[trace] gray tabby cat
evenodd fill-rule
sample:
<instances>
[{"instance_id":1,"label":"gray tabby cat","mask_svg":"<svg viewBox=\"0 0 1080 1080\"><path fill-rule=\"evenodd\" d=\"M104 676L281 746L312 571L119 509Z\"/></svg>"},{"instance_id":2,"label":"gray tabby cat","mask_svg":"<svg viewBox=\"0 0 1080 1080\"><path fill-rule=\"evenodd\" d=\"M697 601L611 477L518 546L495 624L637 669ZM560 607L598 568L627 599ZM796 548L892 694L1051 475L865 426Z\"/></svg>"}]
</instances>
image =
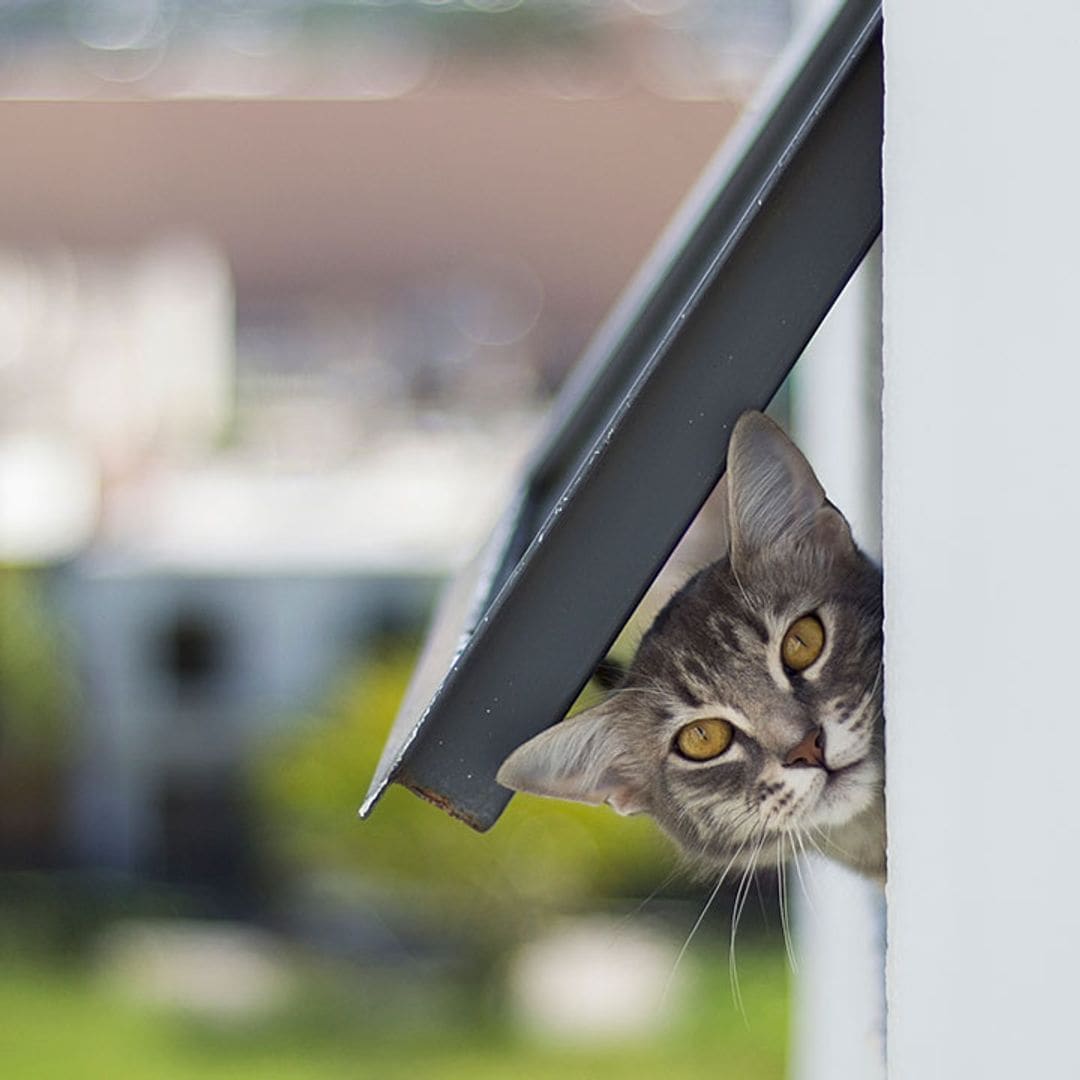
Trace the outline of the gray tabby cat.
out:
<instances>
[{"instance_id":1,"label":"gray tabby cat","mask_svg":"<svg viewBox=\"0 0 1080 1080\"><path fill-rule=\"evenodd\" d=\"M871 877L885 876L881 578L878 568L855 547L847 521L829 501L804 457L775 424L760 413L746 413L739 419L730 440L726 478L726 555L697 574L668 602L644 637L623 684L605 702L549 729L512 753L499 770L498 782L514 790L611 806L622 814L649 813L703 870L719 873L760 862L777 865L811 845Z\"/></svg>"}]
</instances>

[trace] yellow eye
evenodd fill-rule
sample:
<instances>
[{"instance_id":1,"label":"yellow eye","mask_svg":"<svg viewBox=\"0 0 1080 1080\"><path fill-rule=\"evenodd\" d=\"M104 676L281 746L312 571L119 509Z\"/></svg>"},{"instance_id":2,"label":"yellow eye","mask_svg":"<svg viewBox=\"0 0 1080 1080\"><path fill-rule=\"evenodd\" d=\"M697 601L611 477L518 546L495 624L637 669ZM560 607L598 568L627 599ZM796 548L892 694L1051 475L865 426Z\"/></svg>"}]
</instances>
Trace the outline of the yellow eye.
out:
<instances>
[{"instance_id":1,"label":"yellow eye","mask_svg":"<svg viewBox=\"0 0 1080 1080\"><path fill-rule=\"evenodd\" d=\"M734 730L732 724L720 718L705 718L686 725L680 729L676 737L675 746L680 755L691 760L700 761L709 760L723 754L732 744Z\"/></svg>"},{"instance_id":2,"label":"yellow eye","mask_svg":"<svg viewBox=\"0 0 1080 1080\"><path fill-rule=\"evenodd\" d=\"M803 671L818 659L823 649L825 638L824 627L815 615L804 615L793 623L784 636L781 648L782 660L786 667L795 671Z\"/></svg>"}]
</instances>

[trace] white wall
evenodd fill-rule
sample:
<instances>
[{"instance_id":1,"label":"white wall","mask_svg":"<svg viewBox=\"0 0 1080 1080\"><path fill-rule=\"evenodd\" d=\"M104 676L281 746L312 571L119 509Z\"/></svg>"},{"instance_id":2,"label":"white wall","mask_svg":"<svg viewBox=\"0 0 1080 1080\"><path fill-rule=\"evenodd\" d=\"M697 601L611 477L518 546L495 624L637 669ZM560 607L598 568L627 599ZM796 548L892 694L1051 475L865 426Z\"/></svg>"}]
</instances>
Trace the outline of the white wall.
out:
<instances>
[{"instance_id":1,"label":"white wall","mask_svg":"<svg viewBox=\"0 0 1080 1080\"><path fill-rule=\"evenodd\" d=\"M1080 482L1078 470L1080 367L1080 5L1073 0L1024 4L1011 0L886 0L885 287L884 462L889 831L889 1076L904 1079L1080 1076L1076 1023L1080 991L1080 871L1080 712L1075 675L1080 662Z\"/></svg>"}]
</instances>

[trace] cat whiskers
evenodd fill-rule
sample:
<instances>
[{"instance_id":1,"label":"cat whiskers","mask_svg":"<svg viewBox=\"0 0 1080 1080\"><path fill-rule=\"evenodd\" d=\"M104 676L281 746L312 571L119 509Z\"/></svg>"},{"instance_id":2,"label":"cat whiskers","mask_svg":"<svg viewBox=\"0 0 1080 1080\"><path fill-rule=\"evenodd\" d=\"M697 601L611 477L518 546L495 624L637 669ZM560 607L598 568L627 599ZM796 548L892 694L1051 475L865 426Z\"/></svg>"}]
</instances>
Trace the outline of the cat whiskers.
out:
<instances>
[{"instance_id":1,"label":"cat whiskers","mask_svg":"<svg viewBox=\"0 0 1080 1080\"><path fill-rule=\"evenodd\" d=\"M761 825L757 809L752 807L744 810L734 817L725 819L722 824L726 849L719 859L726 857L731 845L738 844L737 856ZM686 832L695 834L703 849L710 838L709 832L694 806L687 804L676 809L676 819L685 826ZM710 856L706 855L701 857L703 865Z\"/></svg>"},{"instance_id":2,"label":"cat whiskers","mask_svg":"<svg viewBox=\"0 0 1080 1080\"><path fill-rule=\"evenodd\" d=\"M813 848L816 853L823 858L828 858L828 856L816 839L809 831L803 834L805 839Z\"/></svg>"},{"instance_id":3,"label":"cat whiskers","mask_svg":"<svg viewBox=\"0 0 1080 1080\"><path fill-rule=\"evenodd\" d=\"M837 853L843 856L850 861L854 861L855 857L849 852L838 844L818 825L811 825L812 829L816 832L823 842L831 848ZM828 857L819 845L815 844L819 853Z\"/></svg>"},{"instance_id":4,"label":"cat whiskers","mask_svg":"<svg viewBox=\"0 0 1080 1080\"><path fill-rule=\"evenodd\" d=\"M802 863L806 862L806 874L813 878L813 864L806 846L807 842L812 843L819 854L824 855L814 839L803 829L796 825L780 834L780 848L778 852L778 887L782 922L789 963L794 972L798 972L797 956L791 932L790 899L787 890L786 867L783 852L785 841L790 844L791 857L803 896L809 909L816 915L817 911L814 902L812 889L808 886Z\"/></svg>"},{"instance_id":5,"label":"cat whiskers","mask_svg":"<svg viewBox=\"0 0 1080 1080\"><path fill-rule=\"evenodd\" d=\"M614 929L612 935L612 946L618 941L620 936L625 930L630 921L640 915L649 903L653 900L670 884L680 875L680 868L677 864L652 891L632 910L623 916Z\"/></svg>"},{"instance_id":6,"label":"cat whiskers","mask_svg":"<svg viewBox=\"0 0 1080 1080\"><path fill-rule=\"evenodd\" d=\"M727 829L732 835L733 840L741 834L743 839L740 844L741 848L749 841L753 839L760 829L762 833L762 847L767 838L767 826L761 822L760 817L755 807L743 812L738 816L727 822Z\"/></svg>"},{"instance_id":7,"label":"cat whiskers","mask_svg":"<svg viewBox=\"0 0 1080 1080\"><path fill-rule=\"evenodd\" d=\"M807 873L812 876L813 870L804 842L804 831L797 827L792 830L792 853L797 875L805 898L809 906L813 909L813 900L802 871L802 865L799 859L800 851L807 866Z\"/></svg>"},{"instance_id":8,"label":"cat whiskers","mask_svg":"<svg viewBox=\"0 0 1080 1080\"><path fill-rule=\"evenodd\" d=\"M677 955L665 984L661 999L661 1005L665 1004L679 966L689 947L728 875L749 840L748 835L735 851L717 881Z\"/></svg>"},{"instance_id":9,"label":"cat whiskers","mask_svg":"<svg viewBox=\"0 0 1080 1080\"><path fill-rule=\"evenodd\" d=\"M786 833L781 831L776 851L776 861L777 883L781 927L788 959L792 971L797 973L798 965L792 940L787 897L787 885L785 861L786 857L785 849ZM794 855L794 843L792 849Z\"/></svg>"},{"instance_id":10,"label":"cat whiskers","mask_svg":"<svg viewBox=\"0 0 1080 1080\"><path fill-rule=\"evenodd\" d=\"M746 1023L748 1021L739 985L735 949L735 945L739 923L750 889L750 883L759 857L769 836L763 826L759 838L751 853L746 867L740 879L733 907L729 949L729 973L733 998L737 1008Z\"/></svg>"}]
</instances>

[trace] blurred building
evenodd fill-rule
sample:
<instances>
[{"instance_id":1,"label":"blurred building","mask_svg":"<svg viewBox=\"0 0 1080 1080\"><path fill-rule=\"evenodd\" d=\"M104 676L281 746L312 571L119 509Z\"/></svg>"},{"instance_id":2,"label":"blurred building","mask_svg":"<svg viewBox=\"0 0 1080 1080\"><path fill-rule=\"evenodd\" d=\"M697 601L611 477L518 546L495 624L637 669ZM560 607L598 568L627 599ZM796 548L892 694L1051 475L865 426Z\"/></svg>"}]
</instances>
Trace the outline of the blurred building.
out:
<instances>
[{"instance_id":1,"label":"blurred building","mask_svg":"<svg viewBox=\"0 0 1080 1080\"><path fill-rule=\"evenodd\" d=\"M190 881L228 881L243 873L244 828L236 780L257 741L296 717L384 633L417 625L437 581L483 537L529 445L547 400L724 134L790 29L786 0L341 4L291 0L264 4L32 0L0 9L0 138L11 158L0 184L0 560L52 567L52 592L72 643L83 690L65 842L80 862Z\"/></svg>"},{"instance_id":2,"label":"blurred building","mask_svg":"<svg viewBox=\"0 0 1080 1080\"><path fill-rule=\"evenodd\" d=\"M250 887L252 848L246 766L261 742L295 722L386 636L415 633L430 606L434 582L420 576L361 575L354 573L215 573L194 567L151 570L122 561L111 567L88 558L66 568L53 583L56 599L75 634L83 697L66 831L67 852L76 865L140 874L160 880L227 891Z\"/></svg>"}]
</instances>

